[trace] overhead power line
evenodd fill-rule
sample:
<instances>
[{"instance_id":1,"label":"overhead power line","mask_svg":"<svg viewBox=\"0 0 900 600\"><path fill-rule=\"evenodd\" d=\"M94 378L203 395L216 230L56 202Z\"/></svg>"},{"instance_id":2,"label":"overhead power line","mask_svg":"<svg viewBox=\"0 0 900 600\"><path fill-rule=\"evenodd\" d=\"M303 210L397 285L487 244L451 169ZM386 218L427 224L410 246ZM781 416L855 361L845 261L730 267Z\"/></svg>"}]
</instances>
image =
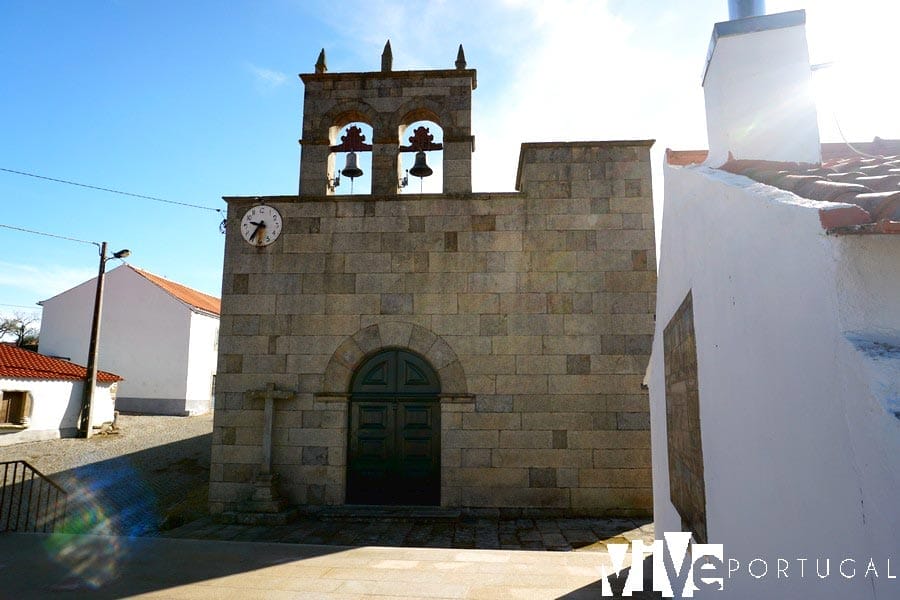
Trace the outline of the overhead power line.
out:
<instances>
[{"instance_id":1,"label":"overhead power line","mask_svg":"<svg viewBox=\"0 0 900 600\"><path fill-rule=\"evenodd\" d=\"M50 177L6 168L0 167L0 171L61 183L96 190L127 196L198 209L221 213L221 209L181 202L145 195L132 193L114 189Z\"/></svg>"},{"instance_id":2,"label":"overhead power line","mask_svg":"<svg viewBox=\"0 0 900 600\"><path fill-rule=\"evenodd\" d=\"M860 156L868 158L883 158L882 156L878 156L866 153L860 150L848 141L843 132L836 112L832 112L833 116L838 132L841 137L843 142L851 151Z\"/></svg>"},{"instance_id":3,"label":"overhead power line","mask_svg":"<svg viewBox=\"0 0 900 600\"><path fill-rule=\"evenodd\" d=\"M0 227L27 233L65 240L70 241L98 246L101 245L97 242L96 242L70 237L38 231L5 224L0 224Z\"/></svg>"}]
</instances>

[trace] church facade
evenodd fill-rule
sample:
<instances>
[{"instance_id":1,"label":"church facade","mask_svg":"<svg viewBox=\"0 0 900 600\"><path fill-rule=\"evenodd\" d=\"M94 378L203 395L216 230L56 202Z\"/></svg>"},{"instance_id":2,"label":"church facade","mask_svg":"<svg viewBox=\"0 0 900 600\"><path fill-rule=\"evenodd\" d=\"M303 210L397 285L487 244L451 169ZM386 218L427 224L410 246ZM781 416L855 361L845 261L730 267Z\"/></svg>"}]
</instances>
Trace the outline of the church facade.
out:
<instances>
[{"instance_id":1,"label":"church facade","mask_svg":"<svg viewBox=\"0 0 900 600\"><path fill-rule=\"evenodd\" d=\"M387 47L380 72L327 73L322 55L314 73L301 75L305 88L299 195L229 198L210 489L210 511L272 510L289 505L372 504L514 509L564 514L643 515L652 512L648 394L643 384L654 328L656 277L649 141L622 141L522 144L515 193L472 193L471 97L477 81L460 50L455 69L394 72ZM443 194L401 194L400 152L436 149L442 150ZM338 152L371 152L372 181L370 194L337 196L331 187ZM444 133L440 145L427 141L404 148L403 129L418 120L435 124ZM352 122L372 127L370 146L349 134Z\"/></svg>"}]
</instances>

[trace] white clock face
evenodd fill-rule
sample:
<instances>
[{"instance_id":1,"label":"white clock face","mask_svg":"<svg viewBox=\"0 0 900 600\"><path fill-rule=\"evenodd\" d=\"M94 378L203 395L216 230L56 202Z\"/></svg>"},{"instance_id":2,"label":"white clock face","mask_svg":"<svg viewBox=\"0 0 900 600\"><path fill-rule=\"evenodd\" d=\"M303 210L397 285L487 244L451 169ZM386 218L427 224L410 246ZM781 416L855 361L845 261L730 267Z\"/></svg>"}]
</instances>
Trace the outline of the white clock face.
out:
<instances>
[{"instance_id":1,"label":"white clock face","mask_svg":"<svg viewBox=\"0 0 900 600\"><path fill-rule=\"evenodd\" d=\"M265 246L274 242L278 237L282 228L282 217L276 209L267 205L260 205L250 208L241 219L241 233L244 239L249 243L256 246Z\"/></svg>"}]
</instances>

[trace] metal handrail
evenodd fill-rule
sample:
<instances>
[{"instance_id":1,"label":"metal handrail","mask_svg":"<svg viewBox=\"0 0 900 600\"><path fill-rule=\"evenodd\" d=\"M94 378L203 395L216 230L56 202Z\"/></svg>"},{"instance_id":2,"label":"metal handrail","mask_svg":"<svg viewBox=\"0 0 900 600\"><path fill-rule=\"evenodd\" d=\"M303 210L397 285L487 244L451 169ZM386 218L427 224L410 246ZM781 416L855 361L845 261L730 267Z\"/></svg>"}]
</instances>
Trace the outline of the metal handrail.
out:
<instances>
[{"instance_id":1,"label":"metal handrail","mask_svg":"<svg viewBox=\"0 0 900 600\"><path fill-rule=\"evenodd\" d=\"M24 460L0 462L2 474L0 493L0 531L35 532L54 532L64 524L67 506L67 492L55 482Z\"/></svg>"}]
</instances>

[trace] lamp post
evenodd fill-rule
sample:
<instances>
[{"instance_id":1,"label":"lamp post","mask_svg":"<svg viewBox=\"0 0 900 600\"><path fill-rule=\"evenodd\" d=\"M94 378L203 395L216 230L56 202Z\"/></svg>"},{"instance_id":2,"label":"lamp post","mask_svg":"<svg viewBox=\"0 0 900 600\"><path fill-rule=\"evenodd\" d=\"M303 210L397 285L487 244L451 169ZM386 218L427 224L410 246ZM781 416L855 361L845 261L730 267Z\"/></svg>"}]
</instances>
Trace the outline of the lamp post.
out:
<instances>
[{"instance_id":1,"label":"lamp post","mask_svg":"<svg viewBox=\"0 0 900 600\"><path fill-rule=\"evenodd\" d=\"M88 438L92 435L92 413L93 399L97 376L97 360L99 344L100 323L102 306L102 298L105 275L105 263L109 260L106 256L107 242L100 243L100 258L93 312L93 316L82 401L82 405L79 420L79 437ZM130 251L126 248L113 254L110 258L124 258L130 255Z\"/></svg>"}]
</instances>

